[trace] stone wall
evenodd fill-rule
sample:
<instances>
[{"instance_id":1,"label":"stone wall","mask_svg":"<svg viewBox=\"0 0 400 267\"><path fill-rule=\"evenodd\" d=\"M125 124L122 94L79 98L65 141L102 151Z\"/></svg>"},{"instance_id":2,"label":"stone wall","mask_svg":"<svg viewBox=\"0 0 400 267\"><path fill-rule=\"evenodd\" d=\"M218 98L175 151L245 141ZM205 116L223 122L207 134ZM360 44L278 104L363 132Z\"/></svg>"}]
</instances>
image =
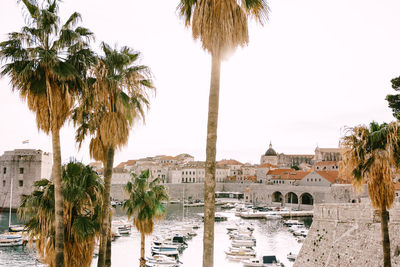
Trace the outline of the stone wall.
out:
<instances>
[{"instance_id":1,"label":"stone wall","mask_svg":"<svg viewBox=\"0 0 400 267\"><path fill-rule=\"evenodd\" d=\"M273 203L272 194L279 191L285 197L287 193L292 192L296 194L299 199L298 208L307 208L300 205L300 198L304 193L308 193L313 197L314 203L348 203L354 200L355 202L358 198L356 194L352 189L350 185L341 185L328 187L314 186L303 186L281 185L268 185L255 183L251 184L225 183L216 183L216 191L233 192L237 192L244 193L248 198L248 202L253 202L271 205L277 203ZM189 198L202 200L204 197L204 183L184 183L170 184L168 183L164 184L168 189L170 197L173 200L182 199L183 189L185 199ZM127 197L122 190L123 184L113 184L111 188L111 197L118 200L122 200ZM312 206L307 204L308 208L312 208ZM365 191L363 196L366 196Z\"/></svg>"},{"instance_id":2,"label":"stone wall","mask_svg":"<svg viewBox=\"0 0 400 267\"><path fill-rule=\"evenodd\" d=\"M315 267L321 266L332 267L346 267L357 266L374 267L383 266L383 260L381 228L379 215L375 213L368 203L359 203L355 204L323 204L314 206L314 215L313 222L307 237L297 258L294 267L310 266ZM391 248L392 266L400 266L400 235L397 234L400 230L400 204L398 202L390 211L389 233L391 244Z\"/></svg>"}]
</instances>

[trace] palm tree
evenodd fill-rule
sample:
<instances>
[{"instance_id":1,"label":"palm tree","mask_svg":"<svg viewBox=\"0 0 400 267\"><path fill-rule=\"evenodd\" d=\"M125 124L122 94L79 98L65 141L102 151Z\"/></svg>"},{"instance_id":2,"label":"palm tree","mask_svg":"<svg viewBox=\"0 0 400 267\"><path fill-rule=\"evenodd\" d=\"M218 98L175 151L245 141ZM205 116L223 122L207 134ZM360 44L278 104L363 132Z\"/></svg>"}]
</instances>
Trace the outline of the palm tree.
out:
<instances>
[{"instance_id":1,"label":"palm tree","mask_svg":"<svg viewBox=\"0 0 400 267\"><path fill-rule=\"evenodd\" d=\"M91 262L96 238L100 235L101 214L103 186L101 180L95 171L90 167L77 162L70 162L63 167L62 181L63 185L64 205L64 224L65 244L64 248L65 258L65 266L71 267L78 266L84 266L89 267ZM30 243L36 238L36 247L43 261L51 267L55 266L55 240L56 236L54 224L55 219L54 190L54 182L45 179L35 182L33 192L24 198L18 210L18 214L21 219L26 222Z\"/></svg>"},{"instance_id":2,"label":"palm tree","mask_svg":"<svg viewBox=\"0 0 400 267\"><path fill-rule=\"evenodd\" d=\"M341 171L343 176L352 177L353 185L360 190L365 183L368 187L368 191L372 206L380 212L384 266L391 267L390 244L388 227L389 211L395 199L395 191L393 182L394 172L398 172L400 165L400 160L399 156L400 148L400 134L397 121L389 124L384 123L380 125L376 122L372 122L369 127L363 126L357 126L349 129L348 134L341 138L341 146L343 150Z\"/></svg>"},{"instance_id":3,"label":"palm tree","mask_svg":"<svg viewBox=\"0 0 400 267\"><path fill-rule=\"evenodd\" d=\"M58 7L58 2L49 0L42 4L32 0L21 0L27 10L27 25L22 28L20 32L10 33L7 41L0 43L0 60L6 62L2 67L1 76L6 75L10 76L13 89L18 91L22 99L27 100L28 108L36 114L37 129L43 130L46 134L52 133L53 161L52 177L55 188L55 198L56 250L55 254L57 266L63 266L64 258L63 253L64 249L63 202L61 187L61 155L59 131L69 116L74 99L75 92L82 86L81 79L85 74L87 67L93 60L92 54L88 46L88 42L92 38L92 34L88 29L75 26L81 18L78 13L74 12L62 26L60 23L60 19L57 13Z\"/></svg>"},{"instance_id":4,"label":"palm tree","mask_svg":"<svg viewBox=\"0 0 400 267\"><path fill-rule=\"evenodd\" d=\"M200 39L203 48L212 55L211 74L207 131L206 156L204 200L204 219L203 254L203 267L213 267L214 242L215 190L215 170L218 112L219 99L220 71L221 60L226 59L239 46L247 45L249 41L248 34L248 18L254 18L262 25L268 19L269 8L265 0L180 0L178 7L179 14L184 20L187 27L192 26L193 39Z\"/></svg>"},{"instance_id":5,"label":"palm tree","mask_svg":"<svg viewBox=\"0 0 400 267\"><path fill-rule=\"evenodd\" d=\"M152 83L150 69L146 66L137 64L141 54L127 47L123 47L119 50L111 48L108 44L102 43L101 48L105 55L98 58L97 64L91 71L91 76L88 80L89 85L82 95L79 107L74 111L73 118L76 126L78 126L76 139L80 146L86 136L90 135L91 139L89 147L91 157L96 160L103 162L104 170L104 182L105 186L104 195L104 199L110 200L110 188L115 149L123 147L128 141L130 127L137 121L145 118L144 108L149 106L148 91L154 88ZM105 256L107 240L107 235L109 227L109 218L110 202L105 200L103 208L103 223L98 262L98 266L104 266L106 260Z\"/></svg>"},{"instance_id":6,"label":"palm tree","mask_svg":"<svg viewBox=\"0 0 400 267\"><path fill-rule=\"evenodd\" d=\"M138 176L134 173L132 173L132 180L127 183L124 189L129 194L129 198L124 202L123 206L129 218L133 217L133 222L135 226L141 234L141 250L140 267L145 267L146 260L145 259L145 236L151 234L153 231L155 220L161 220L165 213L165 208L162 202L169 199L166 188L162 185L160 185L161 179L157 178L150 182L150 174L149 170L144 171Z\"/></svg>"}]
</instances>

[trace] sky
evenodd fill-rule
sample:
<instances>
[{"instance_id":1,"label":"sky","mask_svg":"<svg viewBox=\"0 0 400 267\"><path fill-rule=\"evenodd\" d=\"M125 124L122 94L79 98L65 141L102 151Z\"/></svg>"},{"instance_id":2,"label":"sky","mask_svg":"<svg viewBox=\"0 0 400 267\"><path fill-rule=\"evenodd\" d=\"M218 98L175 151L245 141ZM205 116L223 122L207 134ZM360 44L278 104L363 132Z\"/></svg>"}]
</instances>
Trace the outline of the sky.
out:
<instances>
[{"instance_id":1,"label":"sky","mask_svg":"<svg viewBox=\"0 0 400 267\"><path fill-rule=\"evenodd\" d=\"M386 95L395 93L389 80L400 75L400 36L398 32L400 25L400 0L340 0L332 1L310 0L268 0L271 11L268 23L262 27L254 22L249 23L250 44L238 49L234 55L222 64L217 149L217 160L233 158L242 162L259 163L260 157L268 148L270 141L277 153L294 154L313 154L316 147L337 147L345 128L361 124L367 124L373 120L380 122L392 121L393 117L385 99ZM104 41L113 46L128 46L142 53L141 63L151 67L157 91L151 99L151 106L146 115L146 122L135 125L131 132L128 144L116 153L115 165L122 161L157 155L175 155L188 152L198 160L205 160L206 134L211 58L192 37L191 30L186 28L176 12L178 1L152 0L141 1L135 0L64 0L60 5L60 14L64 21L72 12L77 11L82 15L82 25L92 30L97 38L92 47L98 51L100 42ZM0 153L18 148L34 148L52 152L51 138L37 130L35 117L16 93L11 90L8 77L2 77L0 81ZM25 9L14 0L0 0L0 41L7 40L7 33L20 30L24 23ZM75 130L70 122L61 131L61 147L63 163L72 157L87 163L90 161L87 141L79 151L74 139ZM29 140L29 144L23 145L22 140Z\"/></svg>"}]
</instances>

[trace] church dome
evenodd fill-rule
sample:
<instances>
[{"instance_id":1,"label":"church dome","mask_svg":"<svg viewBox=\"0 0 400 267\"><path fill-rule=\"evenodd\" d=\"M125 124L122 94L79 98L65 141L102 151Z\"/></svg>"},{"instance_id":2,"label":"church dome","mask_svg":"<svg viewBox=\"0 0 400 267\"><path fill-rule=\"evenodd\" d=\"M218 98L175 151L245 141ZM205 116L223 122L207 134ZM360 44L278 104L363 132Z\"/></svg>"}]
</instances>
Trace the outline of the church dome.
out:
<instances>
[{"instance_id":1,"label":"church dome","mask_svg":"<svg viewBox=\"0 0 400 267\"><path fill-rule=\"evenodd\" d=\"M270 142L269 149L265 152L265 156L277 156L277 155L276 151L272 148L272 144Z\"/></svg>"}]
</instances>

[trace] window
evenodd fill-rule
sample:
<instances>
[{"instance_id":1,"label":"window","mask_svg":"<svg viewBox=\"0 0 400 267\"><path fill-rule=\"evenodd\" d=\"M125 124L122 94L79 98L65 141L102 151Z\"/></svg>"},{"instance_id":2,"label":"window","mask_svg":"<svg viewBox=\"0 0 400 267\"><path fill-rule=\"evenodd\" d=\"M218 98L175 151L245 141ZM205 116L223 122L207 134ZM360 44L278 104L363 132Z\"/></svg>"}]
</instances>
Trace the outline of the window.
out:
<instances>
[{"instance_id":1,"label":"window","mask_svg":"<svg viewBox=\"0 0 400 267\"><path fill-rule=\"evenodd\" d=\"M184 182L184 178L182 178L182 184Z\"/></svg>"},{"instance_id":2,"label":"window","mask_svg":"<svg viewBox=\"0 0 400 267\"><path fill-rule=\"evenodd\" d=\"M319 178L319 182L321 182L321 178Z\"/></svg>"},{"instance_id":3,"label":"window","mask_svg":"<svg viewBox=\"0 0 400 267\"><path fill-rule=\"evenodd\" d=\"M195 175L195 171L193 171L194 176Z\"/></svg>"},{"instance_id":4,"label":"window","mask_svg":"<svg viewBox=\"0 0 400 267\"><path fill-rule=\"evenodd\" d=\"M184 175L184 171L182 171L182 175Z\"/></svg>"},{"instance_id":5,"label":"window","mask_svg":"<svg viewBox=\"0 0 400 267\"><path fill-rule=\"evenodd\" d=\"M19 187L22 187L23 185L23 180L19 180Z\"/></svg>"},{"instance_id":6,"label":"window","mask_svg":"<svg viewBox=\"0 0 400 267\"><path fill-rule=\"evenodd\" d=\"M195 183L195 178L193 178L193 183Z\"/></svg>"},{"instance_id":7,"label":"window","mask_svg":"<svg viewBox=\"0 0 400 267\"><path fill-rule=\"evenodd\" d=\"M19 168L19 173L22 174L24 173L24 168Z\"/></svg>"},{"instance_id":8,"label":"window","mask_svg":"<svg viewBox=\"0 0 400 267\"><path fill-rule=\"evenodd\" d=\"M3 170L3 174L6 174L6 167L4 167Z\"/></svg>"},{"instance_id":9,"label":"window","mask_svg":"<svg viewBox=\"0 0 400 267\"><path fill-rule=\"evenodd\" d=\"M6 185L6 181L4 180L3 180L3 187L7 186Z\"/></svg>"}]
</instances>

